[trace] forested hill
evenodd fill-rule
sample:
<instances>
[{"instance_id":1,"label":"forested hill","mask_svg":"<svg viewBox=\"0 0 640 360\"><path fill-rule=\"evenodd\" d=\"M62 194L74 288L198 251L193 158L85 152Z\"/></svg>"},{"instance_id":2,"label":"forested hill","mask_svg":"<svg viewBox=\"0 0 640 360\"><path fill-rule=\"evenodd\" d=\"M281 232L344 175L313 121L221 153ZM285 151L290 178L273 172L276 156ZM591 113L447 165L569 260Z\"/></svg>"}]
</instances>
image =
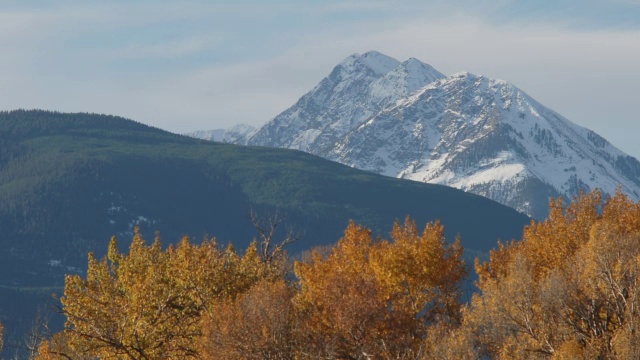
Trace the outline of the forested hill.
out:
<instances>
[{"instance_id":1,"label":"forested hill","mask_svg":"<svg viewBox=\"0 0 640 360\"><path fill-rule=\"evenodd\" d=\"M336 243L351 218L386 237L394 220L410 215L422 226L428 221L441 220L451 241L460 233L465 248L485 251L495 246L497 239L519 238L529 218L507 207L481 197L446 187L384 177L344 166L299 151L221 144L179 136L118 117L90 114L68 114L40 111L0 112L0 247L0 321L6 325L9 335L24 333L31 325L38 301L49 298L54 286L62 287L64 274L85 272L88 251L102 257L112 236L116 235L122 248L128 247L135 225L150 240L158 230L164 244L174 243L188 233L196 243L207 235L216 237L221 245L232 243L241 251L257 233L246 216L250 209L265 216L277 210L286 217L286 225L302 237L288 249L293 254L318 245Z\"/></svg>"},{"instance_id":2,"label":"forested hill","mask_svg":"<svg viewBox=\"0 0 640 360\"><path fill-rule=\"evenodd\" d=\"M3 277L0 285L47 285L61 282L63 273L81 270L88 251L102 252L111 236L116 235L126 244L135 225L150 237L158 230L165 243L175 242L186 233L198 240L206 234L215 235L221 243L231 242L241 249L254 237L254 230L245 215L251 208L264 215L277 209L287 216L287 224L303 236L290 250L294 252L337 240L350 219L366 225L385 236L392 221L410 215L420 223L440 219L444 224L451 239L459 232L466 248L488 250L500 239L518 238L528 218L506 207L480 197L445 187L388 178L357 170L296 151L211 143L176 135L119 117L90 114L65 114L52 112L20 110L0 113L0 240L3 250L0 261Z\"/></svg>"}]
</instances>

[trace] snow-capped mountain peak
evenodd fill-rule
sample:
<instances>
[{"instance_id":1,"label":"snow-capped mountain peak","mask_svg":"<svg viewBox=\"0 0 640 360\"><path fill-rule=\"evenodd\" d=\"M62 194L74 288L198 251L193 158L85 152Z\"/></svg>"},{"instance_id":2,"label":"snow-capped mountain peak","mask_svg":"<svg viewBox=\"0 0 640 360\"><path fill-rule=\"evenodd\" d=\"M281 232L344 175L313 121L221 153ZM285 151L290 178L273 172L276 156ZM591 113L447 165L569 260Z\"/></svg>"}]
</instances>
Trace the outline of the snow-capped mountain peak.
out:
<instances>
[{"instance_id":1,"label":"snow-capped mountain peak","mask_svg":"<svg viewBox=\"0 0 640 360\"><path fill-rule=\"evenodd\" d=\"M518 88L503 80L497 80L465 72L461 72L430 84L391 108L384 109L341 140L327 157L355 167L380 173L424 182L444 184L486 196L539 218L546 216L548 197L562 195L569 198L582 190L599 188L610 195L619 186L634 199L640 199L640 163L617 149L592 131L580 127L534 100Z\"/></svg>"},{"instance_id":2,"label":"snow-capped mountain peak","mask_svg":"<svg viewBox=\"0 0 640 360\"><path fill-rule=\"evenodd\" d=\"M428 84L445 77L442 73L439 72L429 65L412 58L401 63L395 68L383 76L372 83L369 90L372 100L384 105L380 107L391 105L395 105L397 101L405 98Z\"/></svg>"},{"instance_id":3,"label":"snow-capped mountain peak","mask_svg":"<svg viewBox=\"0 0 640 360\"><path fill-rule=\"evenodd\" d=\"M568 199L582 190L598 188L611 195L618 186L633 199L640 200L640 161L623 153L594 132L576 125L538 102L509 82L466 72L459 72L447 77L428 65L412 58L401 62L377 52L368 52L362 55L354 54L336 66L330 74L294 105L257 130L248 140L248 144L299 149L355 167L391 176L447 185L488 197L538 218L546 217L549 197L563 196Z\"/></svg>"},{"instance_id":4,"label":"snow-capped mountain peak","mask_svg":"<svg viewBox=\"0 0 640 360\"><path fill-rule=\"evenodd\" d=\"M363 63L367 66L378 75L384 75L398 66L399 62L395 59L383 54L376 51L368 51L360 56L356 54L354 55Z\"/></svg>"},{"instance_id":5,"label":"snow-capped mountain peak","mask_svg":"<svg viewBox=\"0 0 640 360\"><path fill-rule=\"evenodd\" d=\"M412 93L428 84L440 79L445 78L445 75L433 68L433 67L414 58L410 58L402 63L393 71L394 75L404 77L407 86L408 94Z\"/></svg>"},{"instance_id":6,"label":"snow-capped mountain peak","mask_svg":"<svg viewBox=\"0 0 640 360\"><path fill-rule=\"evenodd\" d=\"M412 60L402 63L378 52L371 51L362 55L356 54L350 56L335 67L330 74L293 106L262 127L250 140L249 144L291 148L307 151L320 155L330 151L338 140L360 125L363 121L389 106L395 105L398 100L405 97L417 89L435 80L444 76L431 67L416 60Z\"/></svg>"},{"instance_id":7,"label":"snow-capped mountain peak","mask_svg":"<svg viewBox=\"0 0 640 360\"><path fill-rule=\"evenodd\" d=\"M384 75L396 68L400 63L399 61L375 51L371 51L361 55L356 53L351 55L334 67L333 71L329 77L335 80L342 81L352 78L362 78L371 77L376 78Z\"/></svg>"}]
</instances>

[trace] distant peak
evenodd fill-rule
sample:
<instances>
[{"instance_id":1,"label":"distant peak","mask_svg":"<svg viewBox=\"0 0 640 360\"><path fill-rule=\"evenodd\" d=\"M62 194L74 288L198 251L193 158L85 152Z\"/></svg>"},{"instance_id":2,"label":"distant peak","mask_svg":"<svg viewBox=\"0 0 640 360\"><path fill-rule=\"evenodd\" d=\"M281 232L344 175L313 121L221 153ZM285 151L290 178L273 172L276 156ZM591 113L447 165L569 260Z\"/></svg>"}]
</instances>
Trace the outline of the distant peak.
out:
<instances>
[{"instance_id":1,"label":"distant peak","mask_svg":"<svg viewBox=\"0 0 640 360\"><path fill-rule=\"evenodd\" d=\"M383 75L393 70L400 62L393 58L383 54L376 51L371 51L364 53L361 57L367 66L379 75Z\"/></svg>"},{"instance_id":2,"label":"distant peak","mask_svg":"<svg viewBox=\"0 0 640 360\"><path fill-rule=\"evenodd\" d=\"M226 129L228 131L251 131L256 129L256 127L248 124L241 123L232 126Z\"/></svg>"},{"instance_id":3,"label":"distant peak","mask_svg":"<svg viewBox=\"0 0 640 360\"><path fill-rule=\"evenodd\" d=\"M452 74L450 77L453 78L462 78L473 77L477 77L477 76L467 71L463 71Z\"/></svg>"},{"instance_id":4,"label":"distant peak","mask_svg":"<svg viewBox=\"0 0 640 360\"><path fill-rule=\"evenodd\" d=\"M455 80L475 81L479 81L484 82L493 86L503 86L514 87L514 85L505 80L492 78L482 75L478 75L465 71L459 72L452 75L448 78Z\"/></svg>"},{"instance_id":5,"label":"distant peak","mask_svg":"<svg viewBox=\"0 0 640 360\"><path fill-rule=\"evenodd\" d=\"M388 73L398 66L400 62L393 58L376 51L369 51L361 55L356 53L346 58L340 65L344 67L350 67L357 63L361 63L378 75L384 75Z\"/></svg>"},{"instance_id":6,"label":"distant peak","mask_svg":"<svg viewBox=\"0 0 640 360\"><path fill-rule=\"evenodd\" d=\"M481 75L477 75L469 72L467 71L462 71L453 74L448 78L452 80L452 81L461 82L459 81L466 82L475 82L479 81L484 82L490 82L493 80L491 79Z\"/></svg>"},{"instance_id":7,"label":"distant peak","mask_svg":"<svg viewBox=\"0 0 640 360\"><path fill-rule=\"evenodd\" d=\"M410 72L422 72L422 73L426 72L430 74L435 78L444 78L445 76L430 65L423 62L415 58L410 58L403 62L400 66Z\"/></svg>"},{"instance_id":8,"label":"distant peak","mask_svg":"<svg viewBox=\"0 0 640 360\"><path fill-rule=\"evenodd\" d=\"M404 68L411 69L425 69L423 68L433 69L431 66L417 59L413 58L409 58L409 59L405 61L400 65Z\"/></svg>"},{"instance_id":9,"label":"distant peak","mask_svg":"<svg viewBox=\"0 0 640 360\"><path fill-rule=\"evenodd\" d=\"M369 50L371 51L368 51L363 54L362 53L362 57L388 57L388 56L379 52L374 50Z\"/></svg>"},{"instance_id":10,"label":"distant peak","mask_svg":"<svg viewBox=\"0 0 640 360\"><path fill-rule=\"evenodd\" d=\"M412 57L403 62L403 64L416 65L424 65L429 66L429 65L415 58Z\"/></svg>"}]
</instances>

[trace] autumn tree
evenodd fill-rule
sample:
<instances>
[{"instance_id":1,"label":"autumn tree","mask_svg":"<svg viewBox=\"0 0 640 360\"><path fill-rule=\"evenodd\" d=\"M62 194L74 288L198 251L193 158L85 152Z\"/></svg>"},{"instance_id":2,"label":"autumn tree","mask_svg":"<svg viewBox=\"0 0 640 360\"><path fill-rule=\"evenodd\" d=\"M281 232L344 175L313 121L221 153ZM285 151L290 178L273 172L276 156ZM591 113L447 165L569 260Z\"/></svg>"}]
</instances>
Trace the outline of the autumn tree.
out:
<instances>
[{"instance_id":1,"label":"autumn tree","mask_svg":"<svg viewBox=\"0 0 640 360\"><path fill-rule=\"evenodd\" d=\"M250 247L244 257L256 260L257 268L262 271L258 274L260 279L243 292L234 297L225 297L216 302L212 310L205 314L203 322L203 335L199 342L200 357L204 359L293 359L298 349L297 342L298 325L296 313L293 308L292 298L296 288L285 278L290 268L285 246L297 240L297 236L291 230L281 238L277 238L276 233L285 220L278 212L259 216L253 210L249 214L249 218L259 236Z\"/></svg>"},{"instance_id":2,"label":"autumn tree","mask_svg":"<svg viewBox=\"0 0 640 360\"><path fill-rule=\"evenodd\" d=\"M38 350L37 359L172 359L176 358L231 359L294 359L317 358L364 359L417 359L429 349L429 339L444 338L433 334L447 333L459 323L460 284L466 273L459 241L450 245L445 242L443 226L439 223L428 224L421 233L413 221L407 219L404 224L395 223L390 240L373 239L369 229L350 223L342 239L329 251L314 251L310 260L295 263L295 277L287 276L288 262L281 245L273 243L273 228L267 227L241 256L230 246L223 250L212 239L195 246L186 237L177 245L163 249L158 239L148 246L137 230L127 253L119 252L115 238L110 243L107 257L100 261L90 254L86 278L75 275L66 277L62 309L67 318L64 331L43 342Z\"/></svg>"},{"instance_id":3,"label":"autumn tree","mask_svg":"<svg viewBox=\"0 0 640 360\"><path fill-rule=\"evenodd\" d=\"M41 342L35 352L29 359L46 360L58 360L62 359L71 360L91 360L95 359L95 356L80 353L72 348L69 343L69 334L62 332L54 334L50 339Z\"/></svg>"},{"instance_id":4,"label":"autumn tree","mask_svg":"<svg viewBox=\"0 0 640 360\"><path fill-rule=\"evenodd\" d=\"M393 359L418 356L421 351L428 327L439 321L457 321L461 282L466 273L462 256L462 249L458 241L452 245L445 244L443 227L440 223L430 224L420 234L414 222L407 218L403 226L396 222L391 235L393 241L373 240L371 231L352 222L345 231L344 236L325 259L318 253L313 254L311 261L295 263L295 272L300 282L300 291L295 298L295 303L307 327L307 353L323 354L329 358L366 359L371 357Z\"/></svg>"},{"instance_id":5,"label":"autumn tree","mask_svg":"<svg viewBox=\"0 0 640 360\"><path fill-rule=\"evenodd\" d=\"M238 255L231 245L222 251L214 240L206 240L200 245L191 244L186 237L176 246L163 250L158 238L152 245L146 245L137 229L127 255L118 250L115 238L110 243L107 257L99 261L90 253L86 279L76 275L66 277L64 295L61 299L63 313L67 318L64 333L42 348L41 353L60 358L83 356L94 358L136 359L165 359L197 357L197 340L202 334L202 322L203 314L212 310L216 301L225 298L232 298L246 291L262 279L274 279L282 276L281 270L274 266L265 266L254 241L243 256Z\"/></svg>"},{"instance_id":6,"label":"autumn tree","mask_svg":"<svg viewBox=\"0 0 640 360\"><path fill-rule=\"evenodd\" d=\"M604 200L598 190L588 194L584 194L565 207L559 199L551 202L550 217L542 222L533 222L525 231L522 241L504 245L492 252L489 263L477 265L480 293L474 295L471 306L465 310L463 325L455 336L471 333L474 340L472 345L480 354L499 359L551 358L555 359L596 358L638 358L640 354L639 338L636 331L640 316L640 206L619 192L610 198Z\"/></svg>"},{"instance_id":7,"label":"autumn tree","mask_svg":"<svg viewBox=\"0 0 640 360\"><path fill-rule=\"evenodd\" d=\"M262 280L245 293L240 295L234 299L228 298L215 305L213 311L205 316L203 327L204 334L202 338L200 356L204 359L277 359L281 360L294 359L300 347L298 340L298 330L299 326L292 300L294 289L282 279L273 282L269 280Z\"/></svg>"}]
</instances>

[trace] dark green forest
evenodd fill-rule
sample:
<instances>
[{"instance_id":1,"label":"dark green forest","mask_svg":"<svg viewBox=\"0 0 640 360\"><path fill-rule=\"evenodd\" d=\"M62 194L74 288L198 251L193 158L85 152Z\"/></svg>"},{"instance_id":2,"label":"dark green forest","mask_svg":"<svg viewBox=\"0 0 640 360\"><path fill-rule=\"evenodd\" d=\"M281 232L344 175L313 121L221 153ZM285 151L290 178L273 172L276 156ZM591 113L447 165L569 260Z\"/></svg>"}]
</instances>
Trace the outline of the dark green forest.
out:
<instances>
[{"instance_id":1,"label":"dark green forest","mask_svg":"<svg viewBox=\"0 0 640 360\"><path fill-rule=\"evenodd\" d=\"M460 235L465 251L485 253L496 246L498 239L520 238L529 218L507 207L481 197L446 187L390 178L354 169L297 151L213 143L173 134L119 117L93 114L68 114L53 112L20 110L0 113L0 244L4 250L0 255L0 320L7 326L7 334L17 328L24 329L29 321L15 314L34 313L32 298L41 298L52 287L62 287L65 274L82 274L86 269L87 253L92 252L101 257L111 236L130 240L135 226L149 238L157 232L167 246L187 234L196 242L214 234L220 244L232 243L239 249L246 248L257 233L246 215L251 211L266 217L277 212L286 220L282 224L300 238L288 248L291 254L298 254L313 247L335 243L351 219L370 228L374 234L387 235L394 221L411 215L419 224L439 220L445 225L447 240Z\"/></svg>"}]
</instances>

